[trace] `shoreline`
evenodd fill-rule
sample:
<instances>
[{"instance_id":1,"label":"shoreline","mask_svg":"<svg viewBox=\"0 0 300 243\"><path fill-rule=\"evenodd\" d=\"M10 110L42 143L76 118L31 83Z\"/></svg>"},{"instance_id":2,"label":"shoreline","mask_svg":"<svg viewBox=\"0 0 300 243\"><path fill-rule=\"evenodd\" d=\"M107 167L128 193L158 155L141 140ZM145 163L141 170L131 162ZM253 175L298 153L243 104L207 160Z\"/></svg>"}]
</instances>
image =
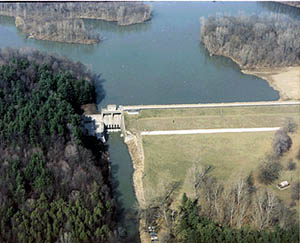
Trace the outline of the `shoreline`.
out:
<instances>
[{"instance_id":1,"label":"shoreline","mask_svg":"<svg viewBox=\"0 0 300 243\"><path fill-rule=\"evenodd\" d=\"M133 168L133 185L135 194L138 204L141 209L144 209L146 206L146 202L144 192L143 180L144 174L144 154L141 135L134 135L130 133L131 134L124 136L124 141L127 146L132 162ZM144 229L146 225L144 219L140 218L139 221L138 230L140 238L141 243L147 242L147 240L149 237L147 233L146 233Z\"/></svg>"},{"instance_id":2,"label":"shoreline","mask_svg":"<svg viewBox=\"0 0 300 243\"><path fill-rule=\"evenodd\" d=\"M260 78L265 80L269 85L271 87L275 90L279 92L280 97L278 101L294 100L300 100L300 66L296 66L274 67L265 67L245 68L235 59L233 57L219 53L210 53L210 56L216 55L217 56L221 56L229 58L239 66L240 70L243 74L249 75L253 75ZM288 84L286 81L284 80L288 80Z\"/></svg>"},{"instance_id":3,"label":"shoreline","mask_svg":"<svg viewBox=\"0 0 300 243\"><path fill-rule=\"evenodd\" d=\"M126 136L124 140L124 141L128 148L129 153L132 161L134 171L133 172L133 181L136 198L140 207L144 208L146 204L144 193L143 183L144 169L144 155L141 138L136 135L131 134Z\"/></svg>"},{"instance_id":4,"label":"shoreline","mask_svg":"<svg viewBox=\"0 0 300 243\"><path fill-rule=\"evenodd\" d=\"M29 34L24 32L21 30L23 34L25 34L27 37L27 39L31 39L38 40L47 41L63 43L72 44L80 44L89 45L98 44L101 40L92 39L90 40L82 40L74 41L62 40L56 39L49 37L46 36L42 37L37 36L33 34Z\"/></svg>"},{"instance_id":5,"label":"shoreline","mask_svg":"<svg viewBox=\"0 0 300 243\"><path fill-rule=\"evenodd\" d=\"M274 69L268 68L257 68L253 70L241 69L241 72L248 75L253 75L263 79L267 81L270 86L275 90L279 91L280 101L291 100L300 100L300 66L291 66L293 67L272 68Z\"/></svg>"}]
</instances>

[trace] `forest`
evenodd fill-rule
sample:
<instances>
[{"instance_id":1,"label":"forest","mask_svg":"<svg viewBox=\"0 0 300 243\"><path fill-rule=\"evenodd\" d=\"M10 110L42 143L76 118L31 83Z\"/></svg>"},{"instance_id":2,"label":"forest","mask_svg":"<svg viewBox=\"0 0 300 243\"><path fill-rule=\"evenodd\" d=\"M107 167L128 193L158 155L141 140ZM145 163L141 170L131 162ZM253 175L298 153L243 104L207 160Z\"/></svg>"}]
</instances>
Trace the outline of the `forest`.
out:
<instances>
[{"instance_id":1,"label":"forest","mask_svg":"<svg viewBox=\"0 0 300 243\"><path fill-rule=\"evenodd\" d=\"M116 242L116 237L115 203L112 197L111 183L107 147L94 137L87 136L82 129L81 117L83 113L82 105L95 102L96 96L93 83L100 77L90 72L81 62L75 63L66 58L48 54L30 48L16 49L6 48L0 50L0 242Z\"/></svg>"},{"instance_id":2,"label":"forest","mask_svg":"<svg viewBox=\"0 0 300 243\"><path fill-rule=\"evenodd\" d=\"M215 17L201 18L201 32L200 39L211 55L221 55L232 58L235 61L243 68L250 69L268 67L275 67L296 66L300 64L299 54L300 52L300 25L299 21L292 20L279 14L275 14L270 16L239 16L235 17L231 16Z\"/></svg>"},{"instance_id":3,"label":"forest","mask_svg":"<svg viewBox=\"0 0 300 243\"><path fill-rule=\"evenodd\" d=\"M138 2L73 2L57 3L51 2L53 3L0 3L0 15L15 17L16 19L16 27L28 36L36 39L62 42L88 44L93 44L100 41L100 36L94 33L87 27L82 19L96 19L108 21L114 21L121 25L127 25L141 23L150 19L151 17L151 6Z\"/></svg>"},{"instance_id":4,"label":"forest","mask_svg":"<svg viewBox=\"0 0 300 243\"><path fill-rule=\"evenodd\" d=\"M246 243L259 242L270 242L274 243L289 242L298 242L299 234L299 226L293 226L287 229L283 229L278 226L273 231L263 230L254 230L247 226L236 229L213 221L209 218L201 215L201 206L197 206L197 200L193 200L189 198L184 194L182 200L179 211L178 221L176 223L174 227L174 235L176 242L204 243L207 242L229 242L227 243L236 242Z\"/></svg>"},{"instance_id":5,"label":"forest","mask_svg":"<svg viewBox=\"0 0 300 243\"><path fill-rule=\"evenodd\" d=\"M264 242L280 243L282 242L297 243L299 238L299 225L296 218L295 212L285 206L283 202L274 195L271 191L259 189L253 183L253 174L241 179L237 182L227 189L222 183L218 183L216 179L208 175L209 168L204 168L198 172L198 183L195 184L195 196L188 198L185 193L178 207L171 206L176 199L177 195L176 190L181 185L175 182L165 186L165 192L152 202L150 206L145 209L139 211L140 217L144 219L147 225L153 225L161 232L160 237L160 242L165 243L169 243L174 242L178 243L185 242L194 243L219 242L221 243L226 242L230 243L235 242L245 243ZM299 184L296 194L299 195ZM300 200L298 196L296 200ZM143 230L147 231L147 227Z\"/></svg>"}]
</instances>

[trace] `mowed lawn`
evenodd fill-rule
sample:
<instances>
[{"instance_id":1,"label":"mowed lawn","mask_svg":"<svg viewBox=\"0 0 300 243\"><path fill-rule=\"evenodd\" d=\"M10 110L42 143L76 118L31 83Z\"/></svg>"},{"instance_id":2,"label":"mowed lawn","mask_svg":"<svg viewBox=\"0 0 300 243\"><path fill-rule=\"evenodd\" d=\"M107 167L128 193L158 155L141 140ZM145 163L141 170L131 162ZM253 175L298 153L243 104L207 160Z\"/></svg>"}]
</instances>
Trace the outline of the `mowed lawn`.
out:
<instances>
[{"instance_id":1,"label":"mowed lawn","mask_svg":"<svg viewBox=\"0 0 300 243\"><path fill-rule=\"evenodd\" d=\"M299 122L300 114L299 112L300 106L292 106L244 107L207 108L175 109L142 110L139 115L125 115L126 129L134 132L141 131L170 130L193 129L220 128L272 127L281 126L283 125L287 118L292 118L297 122Z\"/></svg>"},{"instance_id":2,"label":"mowed lawn","mask_svg":"<svg viewBox=\"0 0 300 243\"><path fill-rule=\"evenodd\" d=\"M191 168L196 165L199 169L211 164L212 168L210 175L216 177L220 182L231 183L237 180L241 176L245 176L256 169L262 161L266 153L270 152L272 148L272 139L275 132L258 132L256 133L234 133L212 134L182 135L148 136L143 136L143 144L145 156L145 168L144 185L146 200L150 200L158 195L163 186L175 181L182 182L182 187L180 191L190 193L192 193L191 174Z\"/></svg>"},{"instance_id":3,"label":"mowed lawn","mask_svg":"<svg viewBox=\"0 0 300 243\"><path fill-rule=\"evenodd\" d=\"M191 168L196 166L200 169L208 165L213 166L209 174L226 185L233 183L241 177L247 176L250 172L254 173L255 179L259 168L266 155L272 151L272 141L275 132L255 132L253 133L237 133L181 135L142 136L145 159L144 166L145 174L143 180L146 200L149 202L160 194L164 186L176 181L182 182L179 197L182 192L193 193ZM139 115L125 115L126 129L134 133L139 133L143 131L195 129L232 128L271 127L283 127L288 118L292 118L296 123L300 124L300 106L277 106L243 107L209 108L142 110ZM283 180L288 180L294 183L299 179L300 163L295 158L300 146L300 127L297 133L292 135L293 145L290 152L283 156L281 163L283 167L280 178L271 185L267 186L262 185L255 181L256 186L271 189L278 196L288 204L290 203L291 188L280 192L275 185ZM294 172L286 170L287 164L291 158L297 163L297 168Z\"/></svg>"}]
</instances>

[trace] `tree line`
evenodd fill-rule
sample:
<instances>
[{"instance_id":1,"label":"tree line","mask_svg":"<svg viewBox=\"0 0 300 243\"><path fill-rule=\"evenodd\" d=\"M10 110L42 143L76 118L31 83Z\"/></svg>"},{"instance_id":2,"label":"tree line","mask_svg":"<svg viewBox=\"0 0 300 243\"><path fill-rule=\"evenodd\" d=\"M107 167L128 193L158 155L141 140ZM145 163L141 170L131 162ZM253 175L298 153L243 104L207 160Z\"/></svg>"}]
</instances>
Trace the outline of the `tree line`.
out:
<instances>
[{"instance_id":1,"label":"tree line","mask_svg":"<svg viewBox=\"0 0 300 243\"><path fill-rule=\"evenodd\" d=\"M75 2L47 3L37 2L35 3L0 3L0 15L13 16L13 17L20 16L26 18L30 17L38 18L42 18L51 16L56 17L60 17L73 19L78 18L82 18L99 19L109 21L115 21L122 25L126 25L143 22L151 18L151 6L140 2Z\"/></svg>"},{"instance_id":2,"label":"tree line","mask_svg":"<svg viewBox=\"0 0 300 243\"><path fill-rule=\"evenodd\" d=\"M16 18L16 27L29 37L37 39L71 43L92 44L97 43L101 40L99 34L94 33L87 27L82 19L97 19L109 21L115 21L120 25L128 25L137 23L141 23L151 18L151 7L142 3L136 2L67 2L63 3L0 3L0 15L11 16Z\"/></svg>"},{"instance_id":3,"label":"tree line","mask_svg":"<svg viewBox=\"0 0 300 243\"><path fill-rule=\"evenodd\" d=\"M40 40L49 40L59 42L71 43L88 44L94 44L100 42L100 34L94 33L87 27L82 19L78 19L64 18L60 16L52 16L40 18L28 17L27 19L17 16L16 19L16 27L24 33L30 38L34 38Z\"/></svg>"},{"instance_id":4,"label":"tree line","mask_svg":"<svg viewBox=\"0 0 300 243\"><path fill-rule=\"evenodd\" d=\"M293 66L299 65L300 41L300 25L299 21L294 20L279 14L267 16L239 16L235 17L231 16L201 18L201 41L212 55L222 55L230 57L240 64L242 68L270 67Z\"/></svg>"},{"instance_id":5,"label":"tree line","mask_svg":"<svg viewBox=\"0 0 300 243\"><path fill-rule=\"evenodd\" d=\"M95 102L96 97L94 84L98 76L93 74L80 62L75 63L66 58L44 53L30 49L14 49L9 48L0 50L0 219L0 242L116 242L116 235L114 231L116 226L115 213L115 204L112 194L107 148L94 137L87 136L83 131L81 121L82 105Z\"/></svg>"}]
</instances>

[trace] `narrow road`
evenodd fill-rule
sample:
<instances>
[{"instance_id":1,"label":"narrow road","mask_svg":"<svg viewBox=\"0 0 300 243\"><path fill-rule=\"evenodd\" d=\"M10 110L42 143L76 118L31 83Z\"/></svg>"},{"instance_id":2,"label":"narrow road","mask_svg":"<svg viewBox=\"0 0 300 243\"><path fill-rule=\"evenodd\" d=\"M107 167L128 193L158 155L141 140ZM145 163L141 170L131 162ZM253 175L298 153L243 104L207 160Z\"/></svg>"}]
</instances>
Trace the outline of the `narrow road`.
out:
<instances>
[{"instance_id":1,"label":"narrow road","mask_svg":"<svg viewBox=\"0 0 300 243\"><path fill-rule=\"evenodd\" d=\"M124 111L133 110L155 109L171 109L192 108L206 108L227 107L236 107L257 106L273 106L294 105L300 105L300 101L261 101L259 102L244 102L224 103L216 103L196 104L180 104L160 105L140 105L124 106L120 106Z\"/></svg>"},{"instance_id":2,"label":"narrow road","mask_svg":"<svg viewBox=\"0 0 300 243\"><path fill-rule=\"evenodd\" d=\"M142 137L143 136L152 135L174 135L193 134L200 134L219 133L232 133L251 132L261 132L272 131L276 131L280 129L280 127L269 127L267 128L240 128L212 129L204 129L184 130L175 130L155 131L145 131L141 132Z\"/></svg>"}]
</instances>

